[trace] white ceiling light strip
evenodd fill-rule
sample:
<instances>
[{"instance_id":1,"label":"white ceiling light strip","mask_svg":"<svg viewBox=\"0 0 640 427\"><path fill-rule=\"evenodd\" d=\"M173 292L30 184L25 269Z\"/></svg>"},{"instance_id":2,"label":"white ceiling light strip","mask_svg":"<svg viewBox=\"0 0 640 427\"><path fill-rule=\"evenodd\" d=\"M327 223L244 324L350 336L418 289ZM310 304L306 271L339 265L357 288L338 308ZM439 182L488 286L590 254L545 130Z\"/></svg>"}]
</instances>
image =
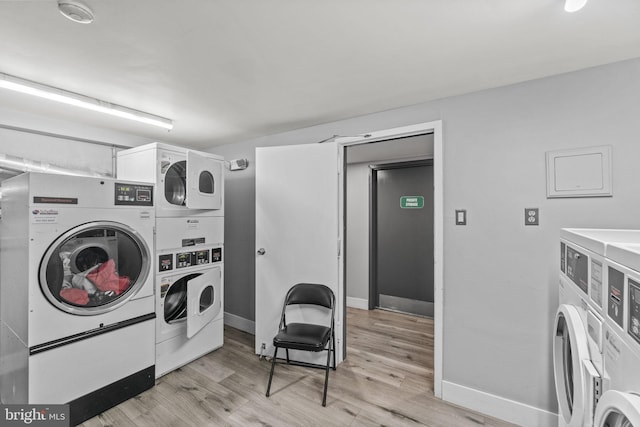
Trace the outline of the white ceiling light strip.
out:
<instances>
[{"instance_id":1,"label":"white ceiling light strip","mask_svg":"<svg viewBox=\"0 0 640 427\"><path fill-rule=\"evenodd\" d=\"M71 105L111 115L136 121L160 127L169 130L173 129L173 122L169 119L143 112L82 95L16 77L0 73L0 88L3 88Z\"/></svg>"}]
</instances>

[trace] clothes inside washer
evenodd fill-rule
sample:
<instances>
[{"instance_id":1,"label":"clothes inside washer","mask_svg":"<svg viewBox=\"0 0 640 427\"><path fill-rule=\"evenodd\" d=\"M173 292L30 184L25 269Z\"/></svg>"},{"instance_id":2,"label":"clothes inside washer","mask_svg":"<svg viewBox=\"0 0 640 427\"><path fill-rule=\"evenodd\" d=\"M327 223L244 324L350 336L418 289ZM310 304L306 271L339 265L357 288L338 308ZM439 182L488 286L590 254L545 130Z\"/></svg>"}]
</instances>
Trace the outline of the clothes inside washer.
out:
<instances>
[{"instance_id":1,"label":"clothes inside washer","mask_svg":"<svg viewBox=\"0 0 640 427\"><path fill-rule=\"evenodd\" d=\"M116 298L127 290L131 286L131 281L128 277L119 275L115 270L115 263L113 259L110 259L106 262L95 265L80 273L72 274L70 267L70 263L69 252L61 252L59 254L63 264L64 278L59 296L66 301L74 305L87 306L97 306L105 304Z\"/></svg>"}]
</instances>

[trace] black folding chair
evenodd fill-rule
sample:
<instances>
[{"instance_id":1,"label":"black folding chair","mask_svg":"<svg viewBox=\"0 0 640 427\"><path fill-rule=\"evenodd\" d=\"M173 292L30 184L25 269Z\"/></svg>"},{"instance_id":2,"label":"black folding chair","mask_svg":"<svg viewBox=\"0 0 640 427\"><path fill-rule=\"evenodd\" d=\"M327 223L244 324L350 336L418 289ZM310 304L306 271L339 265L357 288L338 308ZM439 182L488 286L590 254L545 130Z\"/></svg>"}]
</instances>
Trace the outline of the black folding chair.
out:
<instances>
[{"instance_id":1,"label":"black folding chair","mask_svg":"<svg viewBox=\"0 0 640 427\"><path fill-rule=\"evenodd\" d=\"M325 369L325 377L322 406L326 406L326 399L331 353L333 353L333 370L336 370L334 325L335 305L335 297L331 289L324 285L316 284L301 283L293 286L288 292L285 298L278 332L272 341L275 347L266 395L269 398L271 384L276 362L278 349L283 347L286 351L286 364ZM331 311L330 326L307 323L286 323L286 315L287 307L291 305L311 305L324 307ZM327 351L327 366L289 360L289 349L313 352Z\"/></svg>"}]
</instances>

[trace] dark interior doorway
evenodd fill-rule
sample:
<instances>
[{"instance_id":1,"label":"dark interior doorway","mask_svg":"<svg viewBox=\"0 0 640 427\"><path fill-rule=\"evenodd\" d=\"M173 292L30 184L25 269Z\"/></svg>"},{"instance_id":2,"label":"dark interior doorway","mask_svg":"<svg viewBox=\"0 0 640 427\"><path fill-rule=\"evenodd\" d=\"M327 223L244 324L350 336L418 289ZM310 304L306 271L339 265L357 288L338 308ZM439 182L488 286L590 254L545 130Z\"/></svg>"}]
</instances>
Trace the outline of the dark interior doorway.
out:
<instances>
[{"instance_id":1,"label":"dark interior doorway","mask_svg":"<svg viewBox=\"0 0 640 427\"><path fill-rule=\"evenodd\" d=\"M433 164L433 160L418 161L386 164L371 167L370 246L370 286L369 309L380 308L418 315L433 317L434 303L434 259Z\"/></svg>"}]
</instances>

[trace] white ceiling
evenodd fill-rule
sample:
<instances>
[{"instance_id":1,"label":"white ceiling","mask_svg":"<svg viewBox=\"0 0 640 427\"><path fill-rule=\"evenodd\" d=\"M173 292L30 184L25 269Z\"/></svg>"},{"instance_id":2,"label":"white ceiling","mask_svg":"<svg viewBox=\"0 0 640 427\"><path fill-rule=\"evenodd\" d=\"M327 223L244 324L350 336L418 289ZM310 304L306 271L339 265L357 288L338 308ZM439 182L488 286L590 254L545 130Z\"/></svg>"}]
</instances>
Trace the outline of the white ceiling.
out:
<instances>
[{"instance_id":1,"label":"white ceiling","mask_svg":"<svg viewBox=\"0 0 640 427\"><path fill-rule=\"evenodd\" d=\"M17 112L124 132L135 136L201 148L318 124L631 58L640 57L640 2L636 0L591 0L582 11L572 14L564 12L562 0L165 0L83 0L95 12L95 22L88 25L74 23L58 13L56 0L0 0L0 72L9 74L173 119L176 127L170 132L118 118L106 117L0 90L0 106ZM40 130L50 131L45 119ZM0 124L12 125L0 116Z\"/></svg>"}]
</instances>

